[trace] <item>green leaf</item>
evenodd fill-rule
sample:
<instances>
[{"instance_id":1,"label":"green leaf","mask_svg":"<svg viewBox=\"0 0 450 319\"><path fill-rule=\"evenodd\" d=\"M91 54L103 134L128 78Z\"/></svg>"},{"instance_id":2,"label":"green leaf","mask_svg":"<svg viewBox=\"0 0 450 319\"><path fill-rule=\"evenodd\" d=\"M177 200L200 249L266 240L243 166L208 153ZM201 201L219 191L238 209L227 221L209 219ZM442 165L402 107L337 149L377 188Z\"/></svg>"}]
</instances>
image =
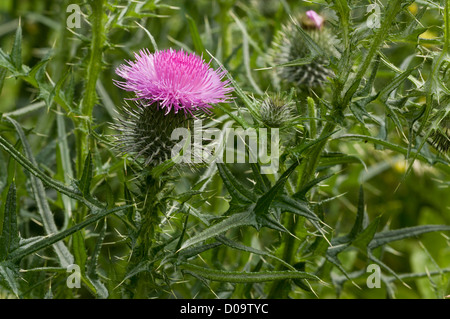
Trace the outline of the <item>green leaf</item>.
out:
<instances>
[{"instance_id":1,"label":"green leaf","mask_svg":"<svg viewBox=\"0 0 450 319\"><path fill-rule=\"evenodd\" d=\"M255 213L258 215L267 215L270 206L275 198L282 190L291 173L295 170L298 165L299 165L300 161L295 161L282 175L271 189L266 193L260 197L257 201L255 208Z\"/></svg>"},{"instance_id":2,"label":"green leaf","mask_svg":"<svg viewBox=\"0 0 450 319\"><path fill-rule=\"evenodd\" d=\"M107 224L106 220L103 220L103 222L100 222L101 226L97 226L102 228L101 229L98 235L94 249L87 264L87 273L90 278L97 279L98 275L97 274L97 265L104 239L106 235Z\"/></svg>"},{"instance_id":3,"label":"green leaf","mask_svg":"<svg viewBox=\"0 0 450 319\"><path fill-rule=\"evenodd\" d=\"M185 263L179 266L180 268L208 280L215 281L233 283L247 283L264 282L277 280L298 279L321 280L319 278L309 273L297 271L271 271L253 272L231 271L227 271L215 270L197 266L192 264Z\"/></svg>"},{"instance_id":4,"label":"green leaf","mask_svg":"<svg viewBox=\"0 0 450 319\"><path fill-rule=\"evenodd\" d=\"M4 82L5 76L6 78L7 69L3 67L0 67L0 95L1 93L3 88Z\"/></svg>"},{"instance_id":5,"label":"green leaf","mask_svg":"<svg viewBox=\"0 0 450 319\"><path fill-rule=\"evenodd\" d=\"M192 237L184 242L180 249L181 250L201 242L208 239L215 237L233 228L240 227L246 225L255 225L255 221L251 210L245 212L232 215L224 220L212 226L207 228L198 234Z\"/></svg>"},{"instance_id":6,"label":"green leaf","mask_svg":"<svg viewBox=\"0 0 450 319\"><path fill-rule=\"evenodd\" d=\"M307 202L300 200L293 199L285 195L283 195L276 199L276 207L282 210L296 214L302 216L306 218L310 221L317 225L316 221L317 222L321 222L320 221L319 217L310 210Z\"/></svg>"},{"instance_id":7,"label":"green leaf","mask_svg":"<svg viewBox=\"0 0 450 319\"><path fill-rule=\"evenodd\" d=\"M261 168L259 164L257 163L250 163L255 181L256 183L255 185L257 190L261 192L266 192L270 189L271 185L266 175L262 175L261 172Z\"/></svg>"},{"instance_id":8,"label":"green leaf","mask_svg":"<svg viewBox=\"0 0 450 319\"><path fill-rule=\"evenodd\" d=\"M246 246L237 242L233 241L229 239L224 236L221 235L217 237L218 241L223 244L234 249L240 250L255 254L272 258L276 260L282 264L289 269L296 271L294 267L287 263L283 260L269 253L255 248Z\"/></svg>"},{"instance_id":9,"label":"green leaf","mask_svg":"<svg viewBox=\"0 0 450 319\"><path fill-rule=\"evenodd\" d=\"M21 71L22 67L22 31L20 23L16 31L15 37L11 53L10 55L12 63L16 69L16 70Z\"/></svg>"},{"instance_id":10,"label":"green leaf","mask_svg":"<svg viewBox=\"0 0 450 319\"><path fill-rule=\"evenodd\" d=\"M385 245L389 243L407 238L415 237L425 233L441 231L450 231L450 226L446 225L423 225L419 226L409 227L395 230L390 230L377 233L372 240L369 245L369 249L373 250L378 247Z\"/></svg>"},{"instance_id":11,"label":"green leaf","mask_svg":"<svg viewBox=\"0 0 450 319\"><path fill-rule=\"evenodd\" d=\"M354 225L353 226L349 234L350 241L351 240L352 240L356 238L356 237L363 229L364 214L365 210L364 205L364 191L362 186L360 186L359 193L359 198L358 203L357 214Z\"/></svg>"},{"instance_id":12,"label":"green leaf","mask_svg":"<svg viewBox=\"0 0 450 319\"><path fill-rule=\"evenodd\" d=\"M86 197L90 196L90 190L93 173L93 170L92 155L90 151L86 157L84 164L84 166L81 178L78 183L78 186L80 190L84 197Z\"/></svg>"},{"instance_id":13,"label":"green leaf","mask_svg":"<svg viewBox=\"0 0 450 319\"><path fill-rule=\"evenodd\" d=\"M241 184L231 172L228 168L226 164L222 163L217 163L218 170L223 182L233 199L240 203L251 203L256 201L256 196L248 188Z\"/></svg>"},{"instance_id":14,"label":"green leaf","mask_svg":"<svg viewBox=\"0 0 450 319\"><path fill-rule=\"evenodd\" d=\"M76 264L80 267L81 275L83 276L85 275L86 263L87 258L86 249L84 241L84 234L80 231L75 233L72 236L72 241L73 253L75 261L75 265Z\"/></svg>"},{"instance_id":15,"label":"green leaf","mask_svg":"<svg viewBox=\"0 0 450 319\"><path fill-rule=\"evenodd\" d=\"M92 202L79 195L79 192L73 189L68 187L62 183L56 180L51 178L46 174L44 173L29 159L16 150L14 146L1 136L0 137L0 145L13 159L34 176L38 178L47 185L64 194L81 202L90 208L102 208L102 206L98 206L98 202Z\"/></svg>"},{"instance_id":16,"label":"green leaf","mask_svg":"<svg viewBox=\"0 0 450 319\"><path fill-rule=\"evenodd\" d=\"M8 257L8 260L14 261L18 261L25 257L38 251L54 244L82 229L88 226L109 215L128 208L131 206L129 205L124 205L108 210L103 210L100 212L71 227L71 228L47 236L34 239L32 241L22 245L11 253Z\"/></svg>"},{"instance_id":17,"label":"green leaf","mask_svg":"<svg viewBox=\"0 0 450 319\"><path fill-rule=\"evenodd\" d=\"M382 139L370 136L365 135L351 134L346 134L334 139L353 138L360 139L364 141L369 141L377 145L381 145L387 148L402 154L407 155L408 153L408 149L403 147L396 144L391 143ZM420 160L427 163L431 164L435 164L435 166L441 170L450 174L450 163L444 161L440 162L436 161L435 163L420 153L418 153L415 151L411 151L410 154L416 156Z\"/></svg>"},{"instance_id":18,"label":"green leaf","mask_svg":"<svg viewBox=\"0 0 450 319\"><path fill-rule=\"evenodd\" d=\"M315 186L321 182L335 175L334 173L326 175L317 178L304 185L299 191L292 196L294 198L301 199L299 200L303 200L307 199L305 197L308 192L311 188Z\"/></svg>"},{"instance_id":19,"label":"green leaf","mask_svg":"<svg viewBox=\"0 0 450 319\"><path fill-rule=\"evenodd\" d=\"M368 227L358 234L354 240L353 239L352 245L360 249L364 252L368 250L370 242L372 241L374 237L380 222L381 216L377 216L374 221L371 222Z\"/></svg>"},{"instance_id":20,"label":"green leaf","mask_svg":"<svg viewBox=\"0 0 450 319\"><path fill-rule=\"evenodd\" d=\"M54 218L48 202L44 186L41 180L30 174L31 186L32 186L39 213L43 221L45 232L50 235L58 232ZM31 148L19 123L9 117L5 118L13 124L18 134L27 157L34 166L38 166L34 158ZM58 242L53 247L58 257L60 263L63 268L73 263L73 257L63 242Z\"/></svg>"},{"instance_id":21,"label":"green leaf","mask_svg":"<svg viewBox=\"0 0 450 319\"><path fill-rule=\"evenodd\" d=\"M18 281L19 275L16 266L8 262L1 262L0 265L0 283L1 283L8 288L9 287L18 298L20 294Z\"/></svg>"},{"instance_id":22,"label":"green leaf","mask_svg":"<svg viewBox=\"0 0 450 319\"><path fill-rule=\"evenodd\" d=\"M17 226L16 205L16 188L14 182L10 186L8 192L4 212L2 232L0 238L0 261L5 260L10 252L17 248L19 245L19 235Z\"/></svg>"}]
</instances>

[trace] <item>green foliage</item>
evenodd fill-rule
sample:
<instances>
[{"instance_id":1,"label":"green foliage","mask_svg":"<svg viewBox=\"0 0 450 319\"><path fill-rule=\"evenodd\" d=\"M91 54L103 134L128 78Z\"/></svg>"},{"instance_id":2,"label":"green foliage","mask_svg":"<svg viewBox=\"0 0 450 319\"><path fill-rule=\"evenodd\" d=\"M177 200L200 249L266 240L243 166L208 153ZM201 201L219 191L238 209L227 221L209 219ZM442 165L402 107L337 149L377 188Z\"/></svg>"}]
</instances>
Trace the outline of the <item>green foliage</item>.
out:
<instances>
[{"instance_id":1,"label":"green foliage","mask_svg":"<svg viewBox=\"0 0 450 319\"><path fill-rule=\"evenodd\" d=\"M69 1L20 1L6 0L1 3L0 55L0 295L22 298L442 298L449 295L450 168L449 147L450 88L450 1L380 1L380 16L370 15L366 10L372 1L329 0L310 3L295 1L184 1L90 1L78 2L83 15L80 28L67 28ZM279 170L273 174L262 174L261 166L267 163L181 165L166 156L149 168L131 154L136 145L125 145L125 155L116 147L117 121L127 95L114 85L115 68L143 47L152 51L171 47L197 53L215 68L223 68L234 90L232 103L215 105L208 123L221 129L281 127ZM276 80L282 70L313 70L318 63L327 70L327 80L315 88ZM325 31L337 38L336 47L326 47L300 23L307 10L315 10L325 17ZM277 36L289 29L302 44L304 56L276 64ZM383 285L379 290L366 287L367 265L380 265ZM165 116L151 116L142 125L157 133L166 128L164 148L172 127L164 123ZM80 266L82 289L69 288L66 284L68 265ZM139 139L146 145L156 142L158 136ZM266 100L272 96L286 98L287 103Z\"/></svg>"}]
</instances>

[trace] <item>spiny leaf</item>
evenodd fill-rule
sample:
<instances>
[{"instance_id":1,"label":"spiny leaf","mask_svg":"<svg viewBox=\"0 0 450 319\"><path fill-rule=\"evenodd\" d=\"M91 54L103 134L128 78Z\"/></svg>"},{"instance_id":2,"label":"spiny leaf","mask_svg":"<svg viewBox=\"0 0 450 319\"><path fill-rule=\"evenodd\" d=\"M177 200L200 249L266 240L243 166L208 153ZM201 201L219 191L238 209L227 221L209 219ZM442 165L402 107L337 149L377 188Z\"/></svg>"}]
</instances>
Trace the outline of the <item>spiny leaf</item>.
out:
<instances>
[{"instance_id":1,"label":"spiny leaf","mask_svg":"<svg viewBox=\"0 0 450 319\"><path fill-rule=\"evenodd\" d=\"M240 250L255 254L272 258L276 260L282 264L289 269L294 270L295 270L295 268L281 259L267 252L251 247L246 246L237 242L233 241L229 239L224 236L221 235L217 237L218 241L223 244L234 249Z\"/></svg>"},{"instance_id":2,"label":"spiny leaf","mask_svg":"<svg viewBox=\"0 0 450 319\"><path fill-rule=\"evenodd\" d=\"M381 216L379 216L375 218L375 220L370 223L369 226L356 236L352 243L354 246L360 249L364 252L366 252L368 248L369 244L373 239L374 237L380 222Z\"/></svg>"},{"instance_id":3,"label":"spiny leaf","mask_svg":"<svg viewBox=\"0 0 450 319\"><path fill-rule=\"evenodd\" d=\"M93 169L92 156L91 152L89 152L86 157L84 164L84 166L81 178L79 181L78 186L80 190L81 193L86 197L90 195L90 189L93 173Z\"/></svg>"},{"instance_id":4,"label":"spiny leaf","mask_svg":"<svg viewBox=\"0 0 450 319\"><path fill-rule=\"evenodd\" d=\"M53 215L50 208L44 186L41 180L32 175L31 174L30 178L36 201L39 213L43 221L45 232L50 235L58 232ZM27 157L36 168L37 164L28 141L22 128L18 122L9 117L5 118L13 124L18 134ZM73 263L73 256L63 242L58 242L53 247L58 257L61 266L65 267Z\"/></svg>"},{"instance_id":5,"label":"spiny leaf","mask_svg":"<svg viewBox=\"0 0 450 319\"><path fill-rule=\"evenodd\" d=\"M198 234L185 241L181 247L180 250L184 249L191 246L208 239L212 238L221 234L229 230L230 229L246 225L255 225L255 221L252 215L252 210L232 215L226 219L204 230Z\"/></svg>"},{"instance_id":6,"label":"spiny leaf","mask_svg":"<svg viewBox=\"0 0 450 319\"><path fill-rule=\"evenodd\" d=\"M224 163L217 163L218 170L221 177L228 191L232 197L234 199L238 202L243 203L251 203L256 201L255 195L246 187L239 182Z\"/></svg>"},{"instance_id":7,"label":"spiny leaf","mask_svg":"<svg viewBox=\"0 0 450 319\"><path fill-rule=\"evenodd\" d=\"M0 265L0 283L1 283L8 288L9 287L18 298L20 294L18 281L19 275L16 266L8 262L1 262Z\"/></svg>"},{"instance_id":8,"label":"spiny leaf","mask_svg":"<svg viewBox=\"0 0 450 319\"><path fill-rule=\"evenodd\" d=\"M309 273L297 271L272 271L252 272L230 271L225 271L215 270L197 266L192 264L184 263L179 267L185 270L191 272L196 275L212 281L235 283L243 283L264 282L277 280L298 279L321 280L319 278Z\"/></svg>"},{"instance_id":9,"label":"spiny leaf","mask_svg":"<svg viewBox=\"0 0 450 319\"><path fill-rule=\"evenodd\" d=\"M308 191L313 187L323 181L335 175L334 173L326 175L317 178L304 185L299 191L292 196L293 198L297 198L301 200L305 200L305 197Z\"/></svg>"},{"instance_id":10,"label":"spiny leaf","mask_svg":"<svg viewBox=\"0 0 450 319\"><path fill-rule=\"evenodd\" d=\"M295 161L282 175L271 189L266 193L260 197L257 201L255 208L255 213L258 215L266 215L268 212L270 206L277 195L277 194L281 192L286 182L290 175L296 168L299 165L300 161Z\"/></svg>"},{"instance_id":11,"label":"spiny leaf","mask_svg":"<svg viewBox=\"0 0 450 319\"><path fill-rule=\"evenodd\" d=\"M290 198L289 196L283 195L276 199L276 207L289 212L305 217L309 220L313 222L319 222L320 220L317 215L312 212L309 208L307 202Z\"/></svg>"},{"instance_id":12,"label":"spiny leaf","mask_svg":"<svg viewBox=\"0 0 450 319\"><path fill-rule=\"evenodd\" d=\"M20 71L22 67L22 31L20 23L16 31L14 42L10 56L11 56L11 60L13 64L18 71Z\"/></svg>"},{"instance_id":13,"label":"spiny leaf","mask_svg":"<svg viewBox=\"0 0 450 319\"><path fill-rule=\"evenodd\" d=\"M372 250L378 247L385 245L389 243L407 238L415 237L425 233L431 232L442 231L450 231L450 226L446 225L423 225L419 226L409 227L395 230L390 230L377 233L369 245L369 248Z\"/></svg>"},{"instance_id":14,"label":"spiny leaf","mask_svg":"<svg viewBox=\"0 0 450 319\"><path fill-rule=\"evenodd\" d=\"M23 244L18 248L8 255L8 260L14 261L18 261L26 256L34 253L40 250L50 246L54 244L82 229L88 226L109 215L128 208L131 206L129 205L125 205L108 210L104 210L96 214L91 216L83 221L75 225L68 229L43 237L39 237L35 238L31 241Z\"/></svg>"},{"instance_id":15,"label":"spiny leaf","mask_svg":"<svg viewBox=\"0 0 450 319\"><path fill-rule=\"evenodd\" d=\"M0 239L0 260L5 260L8 254L19 246L19 237L17 225L16 206L16 188L14 182L10 186L8 192L5 206L3 224L2 231Z\"/></svg>"},{"instance_id":16,"label":"spiny leaf","mask_svg":"<svg viewBox=\"0 0 450 319\"><path fill-rule=\"evenodd\" d=\"M358 203L357 214L355 222L349 234L350 240L351 240L355 239L357 235L361 232L363 228L364 214L365 209L364 208L364 191L362 186L360 186L359 193L359 198Z\"/></svg>"},{"instance_id":17,"label":"spiny leaf","mask_svg":"<svg viewBox=\"0 0 450 319\"><path fill-rule=\"evenodd\" d=\"M256 185L255 185L258 190L262 192L266 192L270 189L271 185L266 175L262 175L261 172L261 168L259 164L257 163L251 163L252 173L253 171L253 176L255 179Z\"/></svg>"}]
</instances>

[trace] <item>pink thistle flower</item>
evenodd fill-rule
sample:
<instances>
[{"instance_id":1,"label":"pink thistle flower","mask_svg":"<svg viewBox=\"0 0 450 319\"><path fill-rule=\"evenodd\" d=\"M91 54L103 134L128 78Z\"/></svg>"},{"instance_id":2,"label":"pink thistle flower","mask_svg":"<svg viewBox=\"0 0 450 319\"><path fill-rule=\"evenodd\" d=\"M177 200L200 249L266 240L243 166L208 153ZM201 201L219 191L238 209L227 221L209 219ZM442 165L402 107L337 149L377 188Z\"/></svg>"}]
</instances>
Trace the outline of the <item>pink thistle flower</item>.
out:
<instances>
[{"instance_id":1,"label":"pink thistle flower","mask_svg":"<svg viewBox=\"0 0 450 319\"><path fill-rule=\"evenodd\" d=\"M307 17L314 22L315 26L319 29L321 29L323 25L324 21L324 18L318 14L313 10L310 10L306 12Z\"/></svg>"},{"instance_id":2,"label":"pink thistle flower","mask_svg":"<svg viewBox=\"0 0 450 319\"><path fill-rule=\"evenodd\" d=\"M198 110L207 111L214 103L227 102L229 94L233 89L228 86L229 81L222 81L227 71L221 69L215 70L199 56L182 51L178 51L171 49L150 53L148 48L135 53L135 61L127 61L128 65L122 64L116 69L116 73L126 81L115 81L116 85L124 90L136 92L137 99L145 99L151 104L156 103L168 114L172 109L175 114L181 109L190 114Z\"/></svg>"}]
</instances>

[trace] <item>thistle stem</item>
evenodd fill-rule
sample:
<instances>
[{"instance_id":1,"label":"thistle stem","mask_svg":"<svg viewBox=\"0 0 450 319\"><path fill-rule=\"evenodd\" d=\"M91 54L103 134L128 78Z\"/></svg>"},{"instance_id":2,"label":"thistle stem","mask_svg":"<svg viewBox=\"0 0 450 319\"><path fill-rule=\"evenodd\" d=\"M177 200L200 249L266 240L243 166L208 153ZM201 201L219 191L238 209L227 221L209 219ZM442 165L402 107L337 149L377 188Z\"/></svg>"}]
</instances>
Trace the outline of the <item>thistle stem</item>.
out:
<instances>
[{"instance_id":1,"label":"thistle stem","mask_svg":"<svg viewBox=\"0 0 450 319\"><path fill-rule=\"evenodd\" d=\"M92 38L90 48L90 53L87 68L87 72L86 76L87 80L82 101L80 107L80 112L82 115L79 119L79 123L76 123L78 127L76 134L78 148L77 157L77 167L78 177L81 177L84 161L89 151L89 137L90 125L92 118L92 111L97 99L96 88L96 83L101 71L102 63L102 50L105 37L105 33L103 19L104 14L103 9L104 0L90 0L89 3L91 7L92 11L90 20L92 24Z\"/></svg>"}]
</instances>

